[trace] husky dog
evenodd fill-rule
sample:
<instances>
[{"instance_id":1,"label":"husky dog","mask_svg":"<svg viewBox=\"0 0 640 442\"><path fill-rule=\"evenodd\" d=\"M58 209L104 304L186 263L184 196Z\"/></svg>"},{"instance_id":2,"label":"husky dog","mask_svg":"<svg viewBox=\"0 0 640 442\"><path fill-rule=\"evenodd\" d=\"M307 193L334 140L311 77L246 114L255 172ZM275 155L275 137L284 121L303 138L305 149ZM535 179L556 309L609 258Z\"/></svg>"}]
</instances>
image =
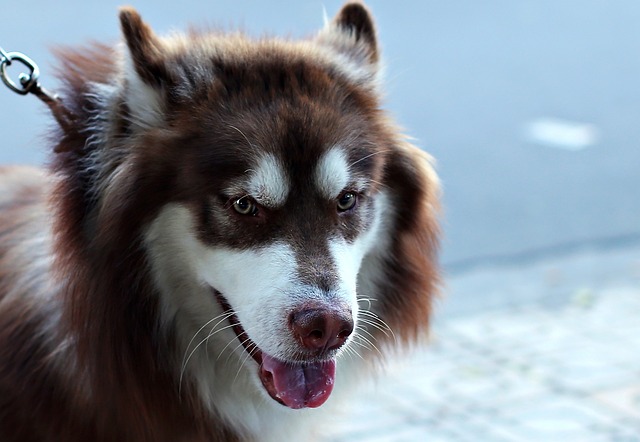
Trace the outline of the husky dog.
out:
<instances>
[{"instance_id":1,"label":"husky dog","mask_svg":"<svg viewBox=\"0 0 640 442\"><path fill-rule=\"evenodd\" d=\"M61 50L61 100L73 117L73 123L51 135L56 145L47 171L7 166L0 171L0 441L310 441L316 427L326 426L358 381L372 376L380 361L424 336L438 282L438 182L429 157L409 142L381 108L378 43L372 18L363 3L348 3L314 38L298 41L276 38L253 39L240 33L194 31L159 38L130 7L119 12L124 43L114 48L97 44L81 50Z\"/></svg>"}]
</instances>

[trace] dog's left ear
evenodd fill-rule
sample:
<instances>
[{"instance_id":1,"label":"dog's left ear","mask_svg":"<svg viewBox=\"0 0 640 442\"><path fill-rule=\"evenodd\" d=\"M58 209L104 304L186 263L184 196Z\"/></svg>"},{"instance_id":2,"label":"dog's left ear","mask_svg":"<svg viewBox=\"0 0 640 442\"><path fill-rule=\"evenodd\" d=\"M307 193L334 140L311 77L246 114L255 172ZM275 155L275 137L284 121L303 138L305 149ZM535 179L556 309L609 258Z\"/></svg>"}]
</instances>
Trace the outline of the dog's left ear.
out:
<instances>
[{"instance_id":1,"label":"dog's left ear","mask_svg":"<svg viewBox=\"0 0 640 442\"><path fill-rule=\"evenodd\" d=\"M372 66L376 66L379 60L379 56L376 32L372 15L362 2L354 1L344 5L332 22L328 23L318 36L318 42L325 43L331 45L332 47L360 64Z\"/></svg>"}]
</instances>

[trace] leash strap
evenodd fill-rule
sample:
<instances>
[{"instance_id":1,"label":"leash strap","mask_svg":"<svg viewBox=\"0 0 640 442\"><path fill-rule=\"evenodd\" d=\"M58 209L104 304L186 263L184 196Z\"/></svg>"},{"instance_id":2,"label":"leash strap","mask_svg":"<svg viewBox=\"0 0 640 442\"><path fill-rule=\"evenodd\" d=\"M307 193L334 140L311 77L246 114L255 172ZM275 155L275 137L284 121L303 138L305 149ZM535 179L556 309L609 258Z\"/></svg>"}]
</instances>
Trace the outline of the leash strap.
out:
<instances>
[{"instance_id":1,"label":"leash strap","mask_svg":"<svg viewBox=\"0 0 640 442\"><path fill-rule=\"evenodd\" d=\"M0 77L5 85L14 92L21 95L33 94L46 104L50 109L54 117L65 132L70 133L73 129L74 115L63 105L62 101L57 94L52 93L42 87L39 82L40 70L35 62L25 55L19 52L6 52L0 46ZM18 83L12 80L6 68L10 66L15 62L22 64L29 71L20 73L18 77Z\"/></svg>"}]
</instances>

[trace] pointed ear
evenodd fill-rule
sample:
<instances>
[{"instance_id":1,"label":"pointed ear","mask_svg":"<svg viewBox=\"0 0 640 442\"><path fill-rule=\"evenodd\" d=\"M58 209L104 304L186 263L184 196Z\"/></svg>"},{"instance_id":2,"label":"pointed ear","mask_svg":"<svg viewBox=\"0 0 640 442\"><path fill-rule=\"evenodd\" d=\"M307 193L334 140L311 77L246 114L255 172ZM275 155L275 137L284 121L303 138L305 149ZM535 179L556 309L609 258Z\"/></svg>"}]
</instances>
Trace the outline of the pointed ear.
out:
<instances>
[{"instance_id":1,"label":"pointed ear","mask_svg":"<svg viewBox=\"0 0 640 442\"><path fill-rule=\"evenodd\" d=\"M125 61L125 69L126 91L125 100L129 108L132 122L142 128L158 126L162 120L164 98L167 86L171 84L171 75L165 62L163 44L148 25L141 18L137 11L129 6L120 9L121 28L126 46Z\"/></svg>"},{"instance_id":2,"label":"pointed ear","mask_svg":"<svg viewBox=\"0 0 640 442\"><path fill-rule=\"evenodd\" d=\"M151 28L144 22L136 10L131 7L123 7L120 11L120 19L122 32L131 58L132 65L139 77L151 86L160 86L162 82L168 78L168 72L165 64L163 60L163 48L162 44Z\"/></svg>"},{"instance_id":3,"label":"pointed ear","mask_svg":"<svg viewBox=\"0 0 640 442\"><path fill-rule=\"evenodd\" d=\"M331 45L340 52L344 53L359 62L366 64L377 64L379 57L376 31L372 16L363 3L355 1L345 4L333 20L321 32L319 36L319 41Z\"/></svg>"}]
</instances>

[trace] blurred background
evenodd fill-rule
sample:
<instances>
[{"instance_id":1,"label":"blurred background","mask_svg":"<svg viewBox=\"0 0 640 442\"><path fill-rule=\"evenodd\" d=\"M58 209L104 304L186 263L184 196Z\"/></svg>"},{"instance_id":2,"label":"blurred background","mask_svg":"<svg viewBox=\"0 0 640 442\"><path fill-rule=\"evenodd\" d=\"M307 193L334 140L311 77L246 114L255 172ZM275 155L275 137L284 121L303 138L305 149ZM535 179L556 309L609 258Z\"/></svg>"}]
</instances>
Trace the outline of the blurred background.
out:
<instances>
[{"instance_id":1,"label":"blurred background","mask_svg":"<svg viewBox=\"0 0 640 442\"><path fill-rule=\"evenodd\" d=\"M448 279L444 297L437 308L436 342L432 363L453 358L449 345L462 345L452 330L490 314L495 325L518 317L523 324L565 324L569 314L583 336L595 336L627 354L640 319L640 29L640 3L634 0L537 0L515 2L506 0L400 1L368 0L378 25L386 72L387 96L385 106L420 146L434 155L443 184L445 213L442 261ZM93 40L117 42L119 36L117 9L121 1L2 2L0 44L7 51L22 51L40 64L43 85L55 91L50 48ZM331 18L339 9L343 1L290 0L274 2L226 0L165 2L136 0L130 2L159 34L197 23L241 27L254 35L273 34L300 37L311 35L323 25L323 10ZM49 153L43 136L50 121L46 108L34 97L20 97L0 87L0 163L44 164ZM610 400L628 411L591 424L588 435L614 422L618 432L603 433L603 440L635 440L640 431L640 390L637 382L613 381L576 392L552 375L541 377L542 395L559 394L552 386L561 385L568 397L582 400L614 386L625 393ZM419 434L435 434L442 429L442 440L465 440L463 435L437 427L439 422L470 421L462 411L443 405L423 412L430 416L412 417ZM545 423L493 436L476 428L468 440L491 440L509 436L553 441L536 433ZM593 360L615 360L591 349L592 341L575 341L559 340L566 348L587 347L587 370ZM410 436L378 433L376 437L353 433L344 440L417 440ZM624 367L630 379L640 379L640 359L626 358L615 367ZM570 437L588 424L561 425L548 434ZM486 421L516 425L499 411ZM488 331L476 330L471 337L487 345ZM483 391L463 395L461 400L474 405ZM451 396L442 396L428 401L447 403ZM528 358L530 365L541 359L534 352ZM524 328L523 337L541 330ZM607 338L611 328L624 331ZM468 415L476 416L481 412L471 407ZM535 308L538 316L530 316L529 308ZM466 367L477 374L477 364ZM496 353L503 347L488 346ZM407 424L406 412L399 422Z\"/></svg>"}]
</instances>

